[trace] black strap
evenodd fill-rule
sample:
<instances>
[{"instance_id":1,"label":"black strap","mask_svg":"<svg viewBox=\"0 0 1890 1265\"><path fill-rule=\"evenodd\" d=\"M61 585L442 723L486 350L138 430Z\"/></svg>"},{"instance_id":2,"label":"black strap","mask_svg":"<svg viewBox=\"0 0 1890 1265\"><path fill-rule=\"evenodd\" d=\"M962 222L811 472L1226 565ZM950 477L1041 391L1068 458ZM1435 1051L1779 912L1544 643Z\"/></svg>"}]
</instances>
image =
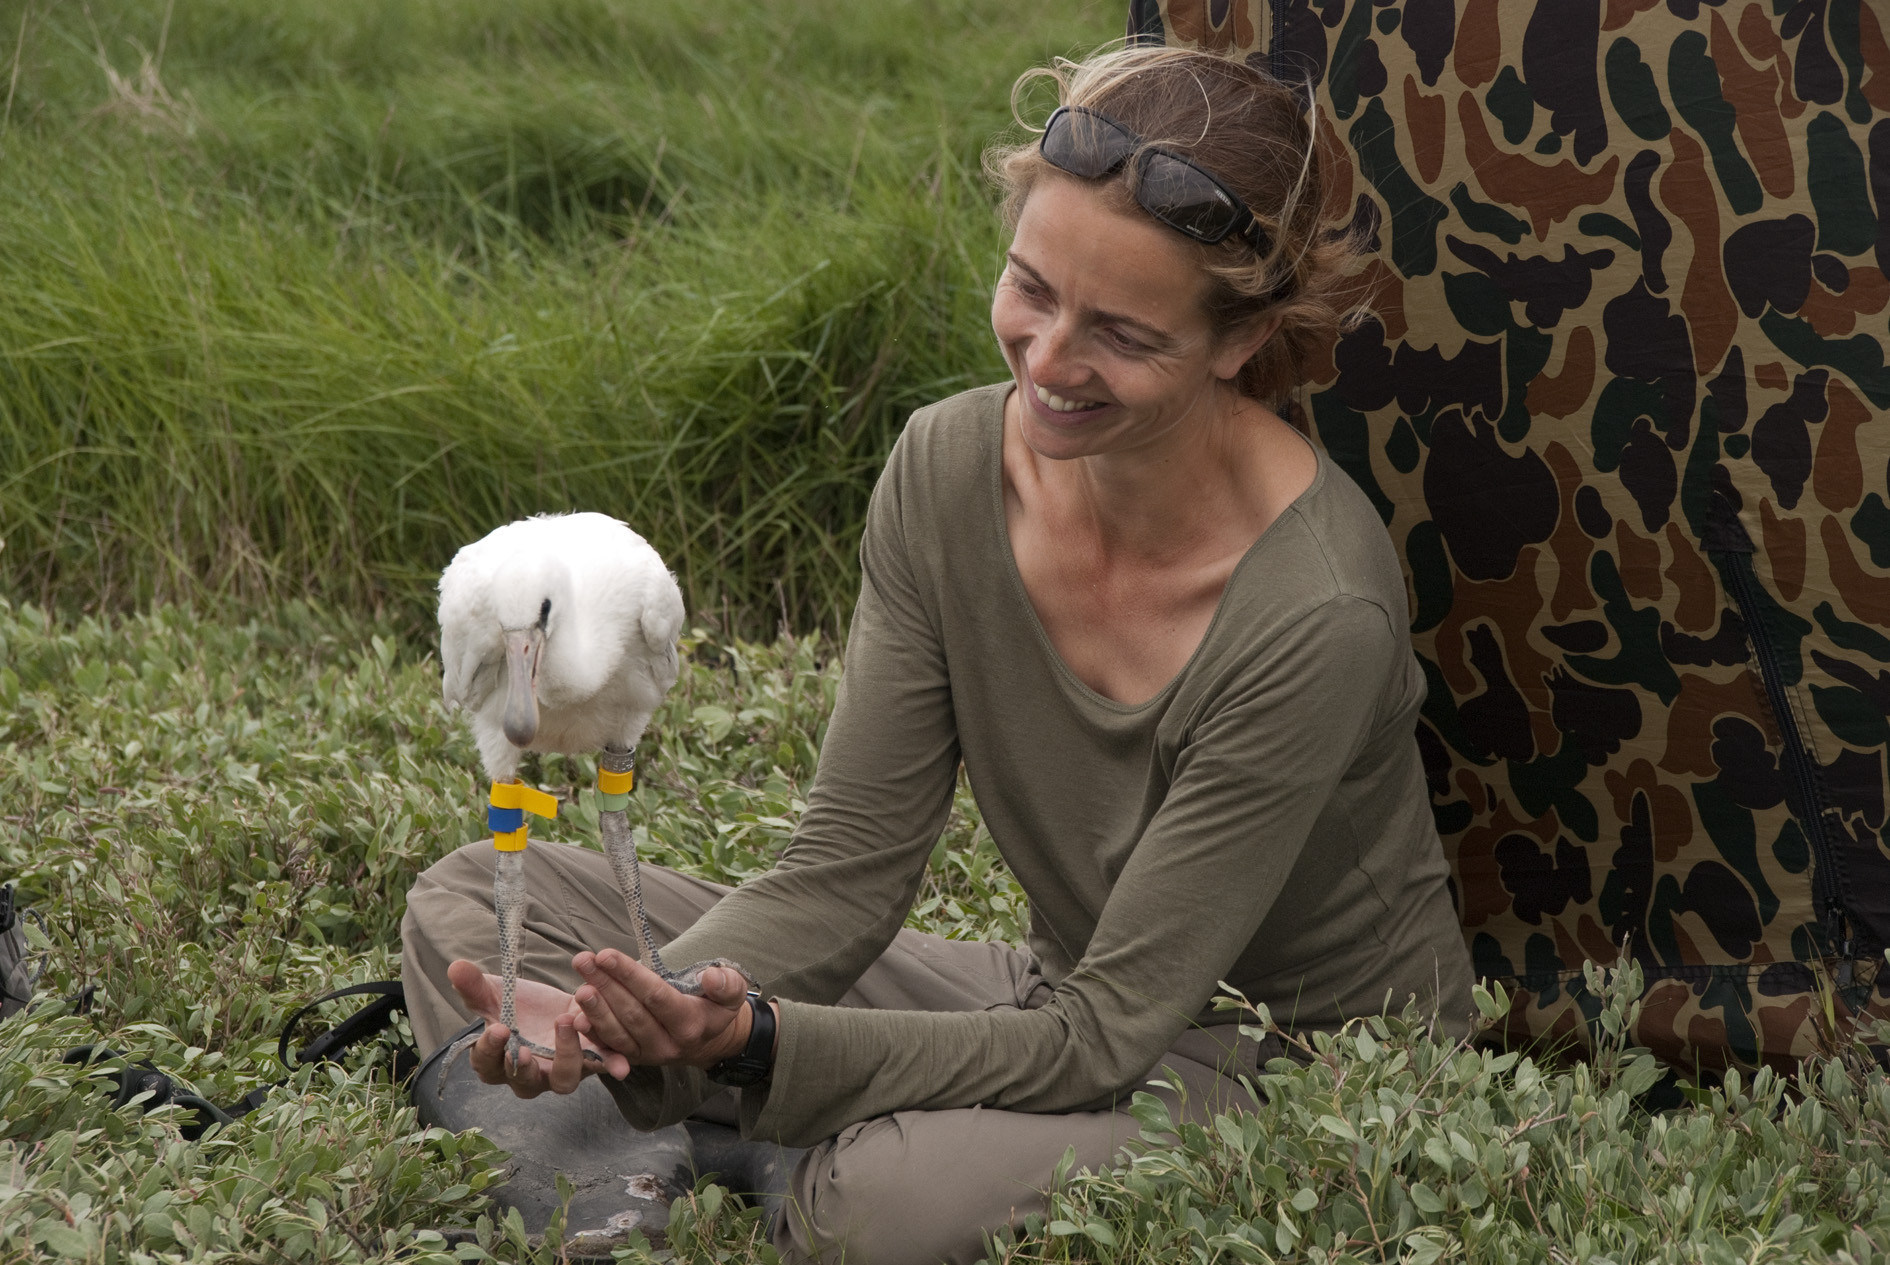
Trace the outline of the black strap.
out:
<instances>
[{"instance_id":1,"label":"black strap","mask_svg":"<svg viewBox=\"0 0 1890 1265\"><path fill-rule=\"evenodd\" d=\"M372 981L335 990L303 1006L289 1017L279 1037L278 1058L290 1071L319 1062L336 1060L348 1049L375 1036L391 1025L395 1012L404 1011L404 990L400 981ZM196 1140L212 1127L228 1124L260 1107L273 1089L287 1082L283 1080L259 1087L228 1107L220 1107L195 1094L180 1091L174 1082L146 1059L117 1072L113 1107L124 1107L140 1094L150 1092L144 1109L173 1104L195 1113L195 1121L179 1126L186 1139ZM297 1024L317 1007L334 1000L363 995L376 995L377 1000L316 1037L290 1060L289 1045ZM86 1064L125 1057L117 1051L102 1045L85 1045L65 1051L62 1061L68 1064ZM416 1053L404 1048L395 1053L394 1068L396 1079L404 1079L418 1064Z\"/></svg>"},{"instance_id":2,"label":"black strap","mask_svg":"<svg viewBox=\"0 0 1890 1265\"><path fill-rule=\"evenodd\" d=\"M392 1024L394 1014L405 1010L404 988L400 981L372 981L335 990L301 1007L286 1021L279 1037L278 1060L291 1071L312 1063L335 1060L345 1050L380 1033ZM380 999L358 1011L314 1039L291 1059L289 1047L296 1025L309 1013L325 1003L345 997L375 995Z\"/></svg>"}]
</instances>

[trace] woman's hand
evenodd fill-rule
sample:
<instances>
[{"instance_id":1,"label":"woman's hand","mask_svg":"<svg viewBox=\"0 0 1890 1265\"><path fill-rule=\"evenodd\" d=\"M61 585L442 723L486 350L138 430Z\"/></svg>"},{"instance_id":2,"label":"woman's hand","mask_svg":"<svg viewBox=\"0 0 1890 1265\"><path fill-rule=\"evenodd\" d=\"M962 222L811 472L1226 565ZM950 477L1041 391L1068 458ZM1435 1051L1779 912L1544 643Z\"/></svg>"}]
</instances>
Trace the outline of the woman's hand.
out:
<instances>
[{"instance_id":1,"label":"woman's hand","mask_svg":"<svg viewBox=\"0 0 1890 1265\"><path fill-rule=\"evenodd\" d=\"M556 1051L552 1061L521 1048L516 1065L508 1059L506 1048L511 1033L500 1021L501 981L467 960L457 960L448 967L448 978L469 1008L487 1020L487 1027L470 1049L469 1062L485 1084L508 1084L519 1097L532 1098L548 1090L562 1094L573 1092L586 1074L602 1070L619 1079L628 1074L630 1062L621 1051L603 1048L583 1039L578 1026L582 1018L573 995L550 985L524 979L516 980L515 1007L520 1036ZM602 1064L582 1056L587 1045L603 1057Z\"/></svg>"},{"instance_id":2,"label":"woman's hand","mask_svg":"<svg viewBox=\"0 0 1890 1265\"><path fill-rule=\"evenodd\" d=\"M738 972L720 967L705 968L701 975L702 995L685 995L628 955L612 948L596 953L578 953L572 962L585 982L576 990L577 1032L642 1066L687 1065L705 1068L741 1052L748 1038L753 1019L744 1001L746 983Z\"/></svg>"}]
</instances>

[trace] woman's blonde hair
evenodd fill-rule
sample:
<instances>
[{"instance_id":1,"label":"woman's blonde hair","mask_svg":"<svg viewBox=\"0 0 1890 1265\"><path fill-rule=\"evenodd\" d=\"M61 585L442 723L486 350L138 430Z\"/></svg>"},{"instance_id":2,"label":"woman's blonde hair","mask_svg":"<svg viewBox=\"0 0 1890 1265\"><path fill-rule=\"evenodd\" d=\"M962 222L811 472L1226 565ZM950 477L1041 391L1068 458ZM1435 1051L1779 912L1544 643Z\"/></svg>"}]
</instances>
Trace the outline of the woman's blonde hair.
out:
<instances>
[{"instance_id":1,"label":"woman's blonde hair","mask_svg":"<svg viewBox=\"0 0 1890 1265\"><path fill-rule=\"evenodd\" d=\"M1057 83L1060 104L1086 107L1121 122L1149 143L1178 152L1213 173L1249 206L1271 247L1263 254L1238 234L1210 247L1194 242L1210 284L1206 310L1217 331L1232 332L1277 319L1278 330L1241 369L1234 384L1245 395L1272 406L1295 385L1308 353L1333 335L1349 315L1352 263L1359 250L1353 238L1325 215L1325 182L1305 101L1295 89L1240 61L1200 51L1132 46L1025 72L1012 88L1013 113L1032 82L1047 78ZM1042 157L1035 139L987 149L984 168L1004 193L1002 208L1006 225L1014 229L1026 198L1045 173L1063 174ZM1097 182L1098 189L1128 214L1144 214L1134 201L1132 162L1121 177Z\"/></svg>"}]
</instances>

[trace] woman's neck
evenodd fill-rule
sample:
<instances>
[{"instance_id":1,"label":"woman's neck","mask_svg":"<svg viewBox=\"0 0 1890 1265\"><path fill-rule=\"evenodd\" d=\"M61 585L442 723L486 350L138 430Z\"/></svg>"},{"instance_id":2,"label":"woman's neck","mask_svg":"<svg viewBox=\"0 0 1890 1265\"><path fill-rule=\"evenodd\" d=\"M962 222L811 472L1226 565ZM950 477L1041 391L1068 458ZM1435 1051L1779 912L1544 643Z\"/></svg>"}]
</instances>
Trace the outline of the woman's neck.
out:
<instances>
[{"instance_id":1,"label":"woman's neck","mask_svg":"<svg viewBox=\"0 0 1890 1265\"><path fill-rule=\"evenodd\" d=\"M1020 400L1014 392L1007 403L1004 450L1006 528L1019 577L1046 636L1068 669L1092 691L1120 703L1139 703L1152 697L1182 669L1205 635L1228 581L1245 553L1317 474L1317 460L1310 446L1264 408L1253 404L1212 420L1190 416L1179 434L1121 452L1051 460L1031 449L1024 439Z\"/></svg>"},{"instance_id":2,"label":"woman's neck","mask_svg":"<svg viewBox=\"0 0 1890 1265\"><path fill-rule=\"evenodd\" d=\"M1286 503L1270 492L1269 465L1278 461L1282 436L1310 460L1304 447L1282 424L1266 409L1225 387L1203 398L1181 423L1136 448L1058 461L1037 458L1038 478L1074 522L1088 529L1102 554L1131 565L1157 566L1194 556L1204 547L1220 551L1236 540L1243 550Z\"/></svg>"}]
</instances>

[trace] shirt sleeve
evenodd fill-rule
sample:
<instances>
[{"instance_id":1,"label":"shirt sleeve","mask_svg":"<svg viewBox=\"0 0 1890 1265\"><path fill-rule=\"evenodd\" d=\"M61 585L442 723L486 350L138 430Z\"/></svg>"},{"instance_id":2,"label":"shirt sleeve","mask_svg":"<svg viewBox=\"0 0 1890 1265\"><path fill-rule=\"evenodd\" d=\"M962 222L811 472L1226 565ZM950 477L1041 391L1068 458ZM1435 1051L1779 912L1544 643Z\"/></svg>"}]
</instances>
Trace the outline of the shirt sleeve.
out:
<instances>
[{"instance_id":1,"label":"shirt sleeve","mask_svg":"<svg viewBox=\"0 0 1890 1265\"><path fill-rule=\"evenodd\" d=\"M1398 646L1386 611L1363 599L1341 596L1327 600L1271 640L1198 721L1176 761L1170 790L1116 882L1084 955L1049 1003L1038 1009L942 1013L841 1009L786 991L772 1084L743 1092L743 1132L806 1146L862 1119L898 1110L983 1106L1037 1112L1098 1109L1133 1087L1198 1015L1270 910L1334 789L1376 729ZM834 782L885 804L857 803L846 821L882 831L894 820L899 796L924 790L928 812L876 846L857 836L851 847L816 835L819 861L796 869L809 901L817 885L876 876L880 895L910 894L923 846L937 831L950 787L950 742L940 734L919 745L902 739L900 760L849 742L835 753ZM848 915L840 929L797 920L809 958L816 934L853 970L889 938L896 922L867 923L865 904L832 894L824 905ZM864 645L866 670L852 706L883 699L903 703L936 723L947 707L929 697L943 683L927 674L923 688L883 675L889 667L913 666ZM879 790L870 775L881 770L908 780ZM785 914L785 908L755 905L756 919ZM844 762L863 761L859 779ZM871 606L883 601L873 581Z\"/></svg>"},{"instance_id":2,"label":"shirt sleeve","mask_svg":"<svg viewBox=\"0 0 1890 1265\"><path fill-rule=\"evenodd\" d=\"M739 963L772 995L800 1002L806 1011L825 1014L885 950L904 923L950 810L960 756L944 652L913 575L905 547L899 486L906 459L903 442L896 447L871 501L861 548L862 586L850 628L845 668L805 812L776 867L726 896L663 952L672 965L721 956ZM623 1082L606 1081L625 1116L640 1129L658 1127L685 1117L713 1088L696 1068L637 1068Z\"/></svg>"}]
</instances>

